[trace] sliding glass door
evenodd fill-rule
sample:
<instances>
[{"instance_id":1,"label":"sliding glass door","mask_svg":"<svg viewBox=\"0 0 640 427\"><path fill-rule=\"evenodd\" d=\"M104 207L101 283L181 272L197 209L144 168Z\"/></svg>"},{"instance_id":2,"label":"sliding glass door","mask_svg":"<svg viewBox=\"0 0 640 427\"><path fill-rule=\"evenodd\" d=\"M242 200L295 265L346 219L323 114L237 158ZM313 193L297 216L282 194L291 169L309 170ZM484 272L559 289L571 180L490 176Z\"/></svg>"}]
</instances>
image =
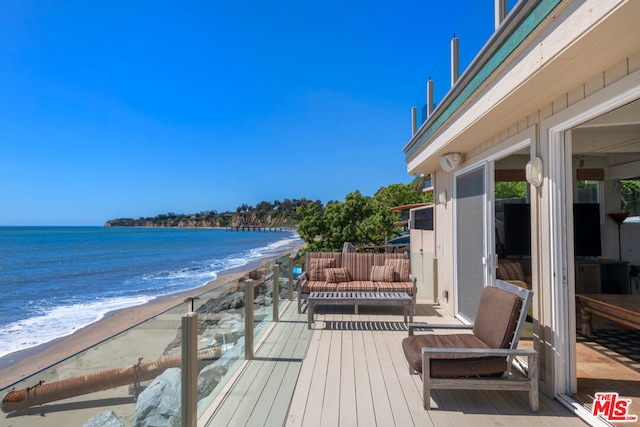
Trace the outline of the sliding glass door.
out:
<instances>
[{"instance_id":1,"label":"sliding glass door","mask_svg":"<svg viewBox=\"0 0 640 427\"><path fill-rule=\"evenodd\" d=\"M489 238L487 225L489 222L487 204L487 165L483 164L478 167L463 172L455 176L455 205L456 283L457 289L456 308L457 315L466 321L471 322L475 320L480 295L488 279L490 269L486 267L494 265L489 260Z\"/></svg>"}]
</instances>

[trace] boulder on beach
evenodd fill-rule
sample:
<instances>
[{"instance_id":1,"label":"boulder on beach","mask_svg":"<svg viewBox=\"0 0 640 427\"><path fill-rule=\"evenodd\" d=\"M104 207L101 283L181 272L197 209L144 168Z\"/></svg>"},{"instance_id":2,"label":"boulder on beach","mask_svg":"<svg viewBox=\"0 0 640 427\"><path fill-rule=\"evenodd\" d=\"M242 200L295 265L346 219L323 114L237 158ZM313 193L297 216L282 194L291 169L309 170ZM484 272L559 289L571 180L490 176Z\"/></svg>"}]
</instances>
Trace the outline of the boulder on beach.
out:
<instances>
[{"instance_id":1,"label":"boulder on beach","mask_svg":"<svg viewBox=\"0 0 640 427\"><path fill-rule=\"evenodd\" d=\"M84 423L82 427L125 427L124 423L122 423L116 414L113 411L109 410L108 411L104 411L91 418Z\"/></svg>"},{"instance_id":2,"label":"boulder on beach","mask_svg":"<svg viewBox=\"0 0 640 427\"><path fill-rule=\"evenodd\" d=\"M219 297L209 299L195 311L198 315L198 327L200 336L215 336L217 333L216 329L219 324L223 324L236 318L239 322L243 315L235 311L244 306L244 292L235 292ZM175 338L165 349L163 355L170 356L179 354L182 341L182 335L181 330L178 330ZM244 326L241 322L241 328L234 328L242 331ZM224 325L222 328L228 330Z\"/></svg>"},{"instance_id":3,"label":"boulder on beach","mask_svg":"<svg viewBox=\"0 0 640 427\"><path fill-rule=\"evenodd\" d=\"M136 406L134 424L135 427L169 427L180 426L181 422L181 369L177 368L170 368L154 380L139 396Z\"/></svg>"}]
</instances>

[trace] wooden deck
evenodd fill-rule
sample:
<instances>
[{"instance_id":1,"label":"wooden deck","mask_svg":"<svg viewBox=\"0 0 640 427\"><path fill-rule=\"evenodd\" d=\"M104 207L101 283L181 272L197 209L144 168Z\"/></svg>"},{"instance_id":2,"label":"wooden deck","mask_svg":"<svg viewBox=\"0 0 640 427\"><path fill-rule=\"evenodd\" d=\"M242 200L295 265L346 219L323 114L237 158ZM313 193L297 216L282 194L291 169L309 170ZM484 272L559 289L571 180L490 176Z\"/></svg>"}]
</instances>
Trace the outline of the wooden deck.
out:
<instances>
[{"instance_id":1,"label":"wooden deck","mask_svg":"<svg viewBox=\"0 0 640 427\"><path fill-rule=\"evenodd\" d=\"M433 391L431 411L424 411L422 406L420 377L410 374L401 349L401 341L407 334L400 306L388 308L361 306L358 315L353 315L353 306L317 306L318 318L312 331L307 329L306 313L299 314L292 304L239 378L236 384L206 425L255 426L444 426L511 425L584 426L584 422L553 399L540 394L540 411L537 415L529 411L527 396L525 392L471 391ZM415 320L435 323L452 323L451 319L432 306L419 304Z\"/></svg>"}]
</instances>

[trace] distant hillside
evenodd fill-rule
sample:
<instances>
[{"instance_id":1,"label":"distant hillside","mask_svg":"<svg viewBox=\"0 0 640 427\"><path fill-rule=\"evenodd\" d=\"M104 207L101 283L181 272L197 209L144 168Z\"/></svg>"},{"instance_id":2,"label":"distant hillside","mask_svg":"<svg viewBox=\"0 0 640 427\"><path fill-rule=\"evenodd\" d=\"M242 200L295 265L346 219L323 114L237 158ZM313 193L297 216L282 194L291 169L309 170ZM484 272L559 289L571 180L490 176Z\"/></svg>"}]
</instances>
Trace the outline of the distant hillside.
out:
<instances>
[{"instance_id":1,"label":"distant hillside","mask_svg":"<svg viewBox=\"0 0 640 427\"><path fill-rule=\"evenodd\" d=\"M205 211L193 214L179 214L173 213L161 214L154 217L141 217L137 219L129 218L121 218L108 220L103 226L108 227L188 227L193 228L197 227L256 226L269 227L290 226L296 226L302 218L296 211L299 206L306 206L313 201L304 199L298 199L269 202L264 201L254 206L244 204L236 209L236 212L229 212ZM320 201L313 202L322 205Z\"/></svg>"}]
</instances>

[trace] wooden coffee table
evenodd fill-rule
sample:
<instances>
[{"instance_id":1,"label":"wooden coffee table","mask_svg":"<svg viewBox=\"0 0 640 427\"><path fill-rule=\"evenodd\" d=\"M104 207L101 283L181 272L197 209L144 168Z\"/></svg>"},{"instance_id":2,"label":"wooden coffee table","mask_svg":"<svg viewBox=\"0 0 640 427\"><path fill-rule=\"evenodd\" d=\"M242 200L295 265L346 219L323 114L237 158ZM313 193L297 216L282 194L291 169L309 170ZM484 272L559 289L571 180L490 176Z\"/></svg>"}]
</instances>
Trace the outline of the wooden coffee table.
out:
<instances>
[{"instance_id":1,"label":"wooden coffee table","mask_svg":"<svg viewBox=\"0 0 640 427\"><path fill-rule=\"evenodd\" d=\"M593 331L591 320L593 314L636 329L640 329L640 295L618 294L576 294L576 298L579 305L582 322L582 334L588 336L592 335Z\"/></svg>"},{"instance_id":2,"label":"wooden coffee table","mask_svg":"<svg viewBox=\"0 0 640 427\"><path fill-rule=\"evenodd\" d=\"M398 305L404 307L404 322L407 323L407 313L409 318L409 322L413 322L413 298L406 293L400 292L310 292L308 299L308 328L311 329L311 325L314 321L314 308L316 304L333 305L355 305L357 314L357 305Z\"/></svg>"}]
</instances>

